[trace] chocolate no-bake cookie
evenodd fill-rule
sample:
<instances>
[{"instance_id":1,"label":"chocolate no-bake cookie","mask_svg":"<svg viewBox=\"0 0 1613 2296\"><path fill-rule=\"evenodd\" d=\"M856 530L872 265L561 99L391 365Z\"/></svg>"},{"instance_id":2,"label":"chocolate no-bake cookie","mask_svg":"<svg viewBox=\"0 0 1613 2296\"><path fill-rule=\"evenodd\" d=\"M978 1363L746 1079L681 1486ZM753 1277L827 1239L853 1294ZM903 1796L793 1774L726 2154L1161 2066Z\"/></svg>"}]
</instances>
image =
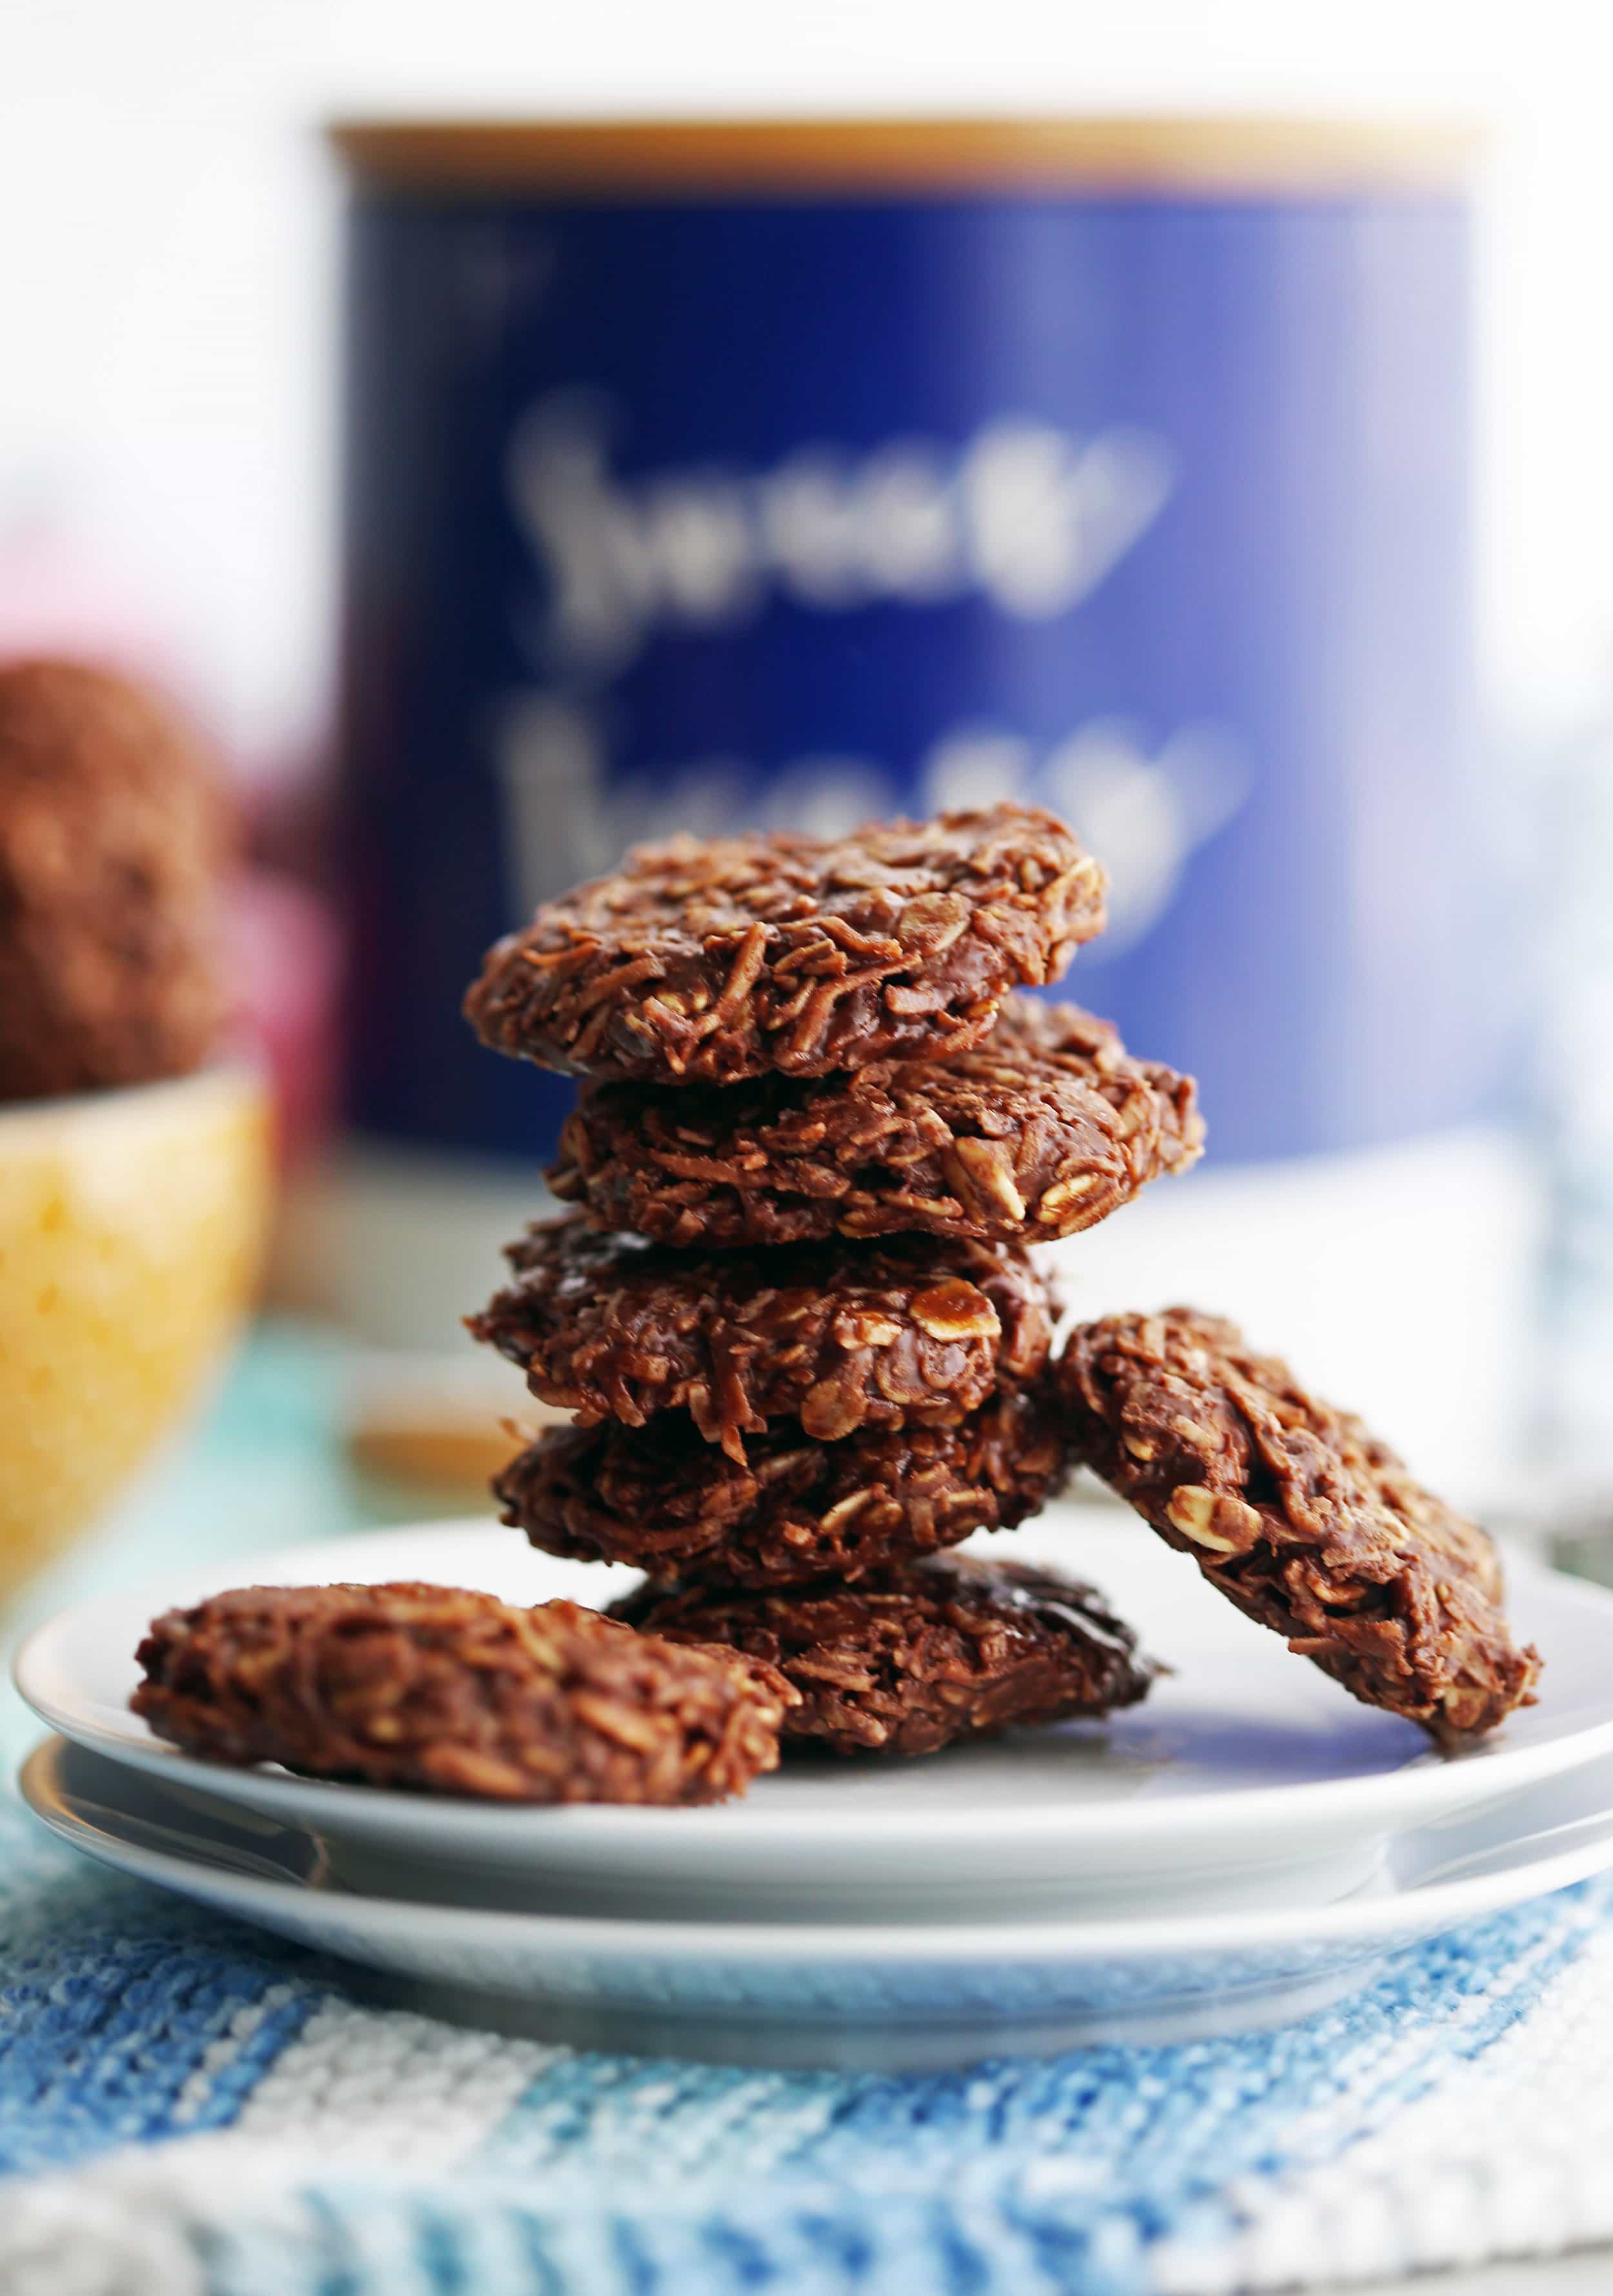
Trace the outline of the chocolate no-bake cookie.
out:
<instances>
[{"instance_id":1,"label":"chocolate no-bake cookie","mask_svg":"<svg viewBox=\"0 0 1613 2296\"><path fill-rule=\"evenodd\" d=\"M786 1737L815 1741L836 1752L928 1753L967 1734L1108 1712L1144 1696L1154 1670L1137 1655L1136 1639L1091 1589L1044 1570L945 1554L877 1574L849 1587L827 1583L790 1592L741 1594L695 1587L659 1592L649 1585L614 1604L610 1614L665 1637L725 1644L777 1668L800 1695L782 1724Z\"/></svg>"},{"instance_id":2,"label":"chocolate no-bake cookie","mask_svg":"<svg viewBox=\"0 0 1613 2296\"><path fill-rule=\"evenodd\" d=\"M1051 1345L1051 1309L1046 1281L1019 1248L917 1236L794 1246L761 1255L689 1253L596 1234L577 1216L534 1226L507 1251L516 1275L467 1326L525 1370L532 1392L590 1425L609 1417L637 1428L655 1411L687 1408L702 1435L743 1463L743 1436L760 1433L768 1417L795 1416L812 1438L836 1440L864 1426L954 1425L999 1389L1020 1388L1041 1370Z\"/></svg>"},{"instance_id":3,"label":"chocolate no-bake cookie","mask_svg":"<svg viewBox=\"0 0 1613 2296\"><path fill-rule=\"evenodd\" d=\"M663 1414L643 1431L604 1426L550 1431L517 1456L493 1483L506 1520L549 1554L634 1565L658 1579L696 1578L741 1588L766 1588L829 1578L852 1582L883 1566L955 1545L974 1530L1011 1527L1037 1511L1065 1465L1065 1447L1045 1396L1037 1388L995 1397L954 1427L864 1428L834 1444L813 1441L794 1420L774 1420L748 1443L742 1465L704 1439L684 1414Z\"/></svg>"},{"instance_id":4,"label":"chocolate no-bake cookie","mask_svg":"<svg viewBox=\"0 0 1613 2296\"><path fill-rule=\"evenodd\" d=\"M225 1017L225 978L218 938L219 889L225 844L219 775L201 741L175 712L128 680L79 663L37 659L0 670L0 1103L141 1083L187 1073L209 1056Z\"/></svg>"},{"instance_id":5,"label":"chocolate no-bake cookie","mask_svg":"<svg viewBox=\"0 0 1613 2296\"><path fill-rule=\"evenodd\" d=\"M157 1734L207 1758L240 1766L271 1761L317 1775L439 1792L532 1802L708 1803L742 1792L757 1774L776 1767L780 1719L795 1695L778 1676L724 1649L694 1649L644 1636L567 1601L524 1609L478 1592L402 1584L237 1589L155 1620L137 1655L146 1677L130 1702Z\"/></svg>"},{"instance_id":6,"label":"chocolate no-bake cookie","mask_svg":"<svg viewBox=\"0 0 1613 2296\"><path fill-rule=\"evenodd\" d=\"M772 1076L714 1092L602 1080L587 1085L565 1125L550 1179L557 1196L583 1204L596 1226L633 1230L674 1247L730 1247L915 1231L1001 1241L1055 1239L1098 1223L1161 1173L1185 1171L1201 1153L1203 1132L1191 1081L1164 1066L1129 1058L1114 1028L1077 1009L1019 996L1005 1002L991 1031L976 1048L941 1059L885 1062L822 1080Z\"/></svg>"},{"instance_id":7,"label":"chocolate no-bake cookie","mask_svg":"<svg viewBox=\"0 0 1613 2296\"><path fill-rule=\"evenodd\" d=\"M872 824L836 841L763 832L636 849L618 871L542 906L529 925L495 946L466 1000L466 1013L485 1044L567 1071L611 1073L666 1082L725 1084L772 1071L813 1076L893 1057L944 1056L979 1040L1009 988L1057 979L1075 947L1102 929L1103 874L1062 823L1037 809L1006 805L946 814L927 823Z\"/></svg>"},{"instance_id":8,"label":"chocolate no-bake cookie","mask_svg":"<svg viewBox=\"0 0 1613 2296\"><path fill-rule=\"evenodd\" d=\"M1253 1355L1231 1323L1178 1307L1154 1316L1110 1316L1074 1331L1057 1371L1075 1452L1252 1619L1276 1630L1361 1700L1421 1722L1444 1742L1487 1731L1530 1697L1540 1663L1535 1650L1516 1645L1502 1611L1501 1567L1488 1537L1415 1482L1399 1460L1356 1420L1306 1393L1282 1362Z\"/></svg>"}]
</instances>

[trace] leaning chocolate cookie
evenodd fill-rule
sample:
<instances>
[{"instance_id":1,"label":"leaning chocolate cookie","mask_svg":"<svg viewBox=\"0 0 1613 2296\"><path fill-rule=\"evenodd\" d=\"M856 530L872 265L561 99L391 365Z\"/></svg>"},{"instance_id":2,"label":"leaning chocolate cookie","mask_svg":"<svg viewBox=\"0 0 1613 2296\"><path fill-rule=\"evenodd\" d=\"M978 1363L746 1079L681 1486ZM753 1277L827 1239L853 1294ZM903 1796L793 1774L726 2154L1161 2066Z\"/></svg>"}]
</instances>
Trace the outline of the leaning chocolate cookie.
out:
<instances>
[{"instance_id":1,"label":"leaning chocolate cookie","mask_svg":"<svg viewBox=\"0 0 1613 2296\"><path fill-rule=\"evenodd\" d=\"M773 1071L813 1076L893 1057L946 1056L979 1040L1009 988L1057 979L1076 947L1102 929L1103 873L1062 823L1039 809L1002 805L914 823L871 824L838 840L763 832L636 849L618 871L540 907L529 925L496 944L466 1000L466 1015L488 1046L568 1071L611 1073L666 1082L728 1083Z\"/></svg>"},{"instance_id":2,"label":"leaning chocolate cookie","mask_svg":"<svg viewBox=\"0 0 1613 2296\"><path fill-rule=\"evenodd\" d=\"M1175 1546L1194 1557L1205 1577L1252 1619L1274 1629L1361 1700L1422 1723L1441 1741L1459 1741L1491 1728L1531 1697L1540 1659L1515 1643L1502 1610L1501 1565L1487 1535L1415 1482L1397 1457L1355 1418L1308 1394L1281 1361L1254 1355L1231 1323L1180 1307L1152 1316L1112 1316L1074 1330L1057 1373L1075 1452Z\"/></svg>"},{"instance_id":3,"label":"leaning chocolate cookie","mask_svg":"<svg viewBox=\"0 0 1613 2296\"><path fill-rule=\"evenodd\" d=\"M239 1765L274 1761L311 1775L429 1792L528 1802L709 1803L743 1792L756 1775L776 1766L780 1720L795 1695L777 1675L722 1650L701 1651L651 1639L567 1601L523 1609L482 1593L413 1584L236 1589L156 1620L137 1653L145 1678L130 1701L156 1734L208 1759Z\"/></svg>"},{"instance_id":4,"label":"leaning chocolate cookie","mask_svg":"<svg viewBox=\"0 0 1613 2296\"><path fill-rule=\"evenodd\" d=\"M1021 1387L1040 1371L1048 1356L1052 1324L1046 1281L1020 1249L917 1236L790 1247L766 1255L684 1253L597 1234L577 1217L534 1226L508 1250L515 1277L467 1327L524 1369L534 1394L590 1425L608 1417L637 1428L659 1410L688 1410L703 1436L744 1463L743 1437L760 1433L769 1417L795 1417L815 1439L839 1440L860 1428L955 1424L998 1390Z\"/></svg>"},{"instance_id":5,"label":"leaning chocolate cookie","mask_svg":"<svg viewBox=\"0 0 1613 2296\"><path fill-rule=\"evenodd\" d=\"M642 1431L612 1425L552 1430L520 1454L494 1482L505 1520L551 1554L629 1564L659 1579L695 1578L741 1588L766 1588L831 1577L849 1583L887 1565L956 1545L974 1530L1011 1527L1038 1510L1064 1470L1065 1450L1046 1398L1037 1389L997 1396L954 1427L864 1428L835 1444L813 1441L794 1420L774 1420L748 1443L742 1465L705 1440L684 1414L664 1414Z\"/></svg>"},{"instance_id":6,"label":"leaning chocolate cookie","mask_svg":"<svg viewBox=\"0 0 1613 2296\"><path fill-rule=\"evenodd\" d=\"M742 1594L698 1587L659 1591L649 1585L614 1604L611 1615L671 1639L723 1644L776 1668L800 1694L783 1722L786 1737L816 1742L836 1753L928 1754L959 1738L1016 1726L1101 1715L1143 1698L1156 1670L1138 1655L1135 1637L1090 1588L1044 1570L946 1554L877 1574L849 1587L828 1583L789 1592Z\"/></svg>"},{"instance_id":7,"label":"leaning chocolate cookie","mask_svg":"<svg viewBox=\"0 0 1613 2296\"><path fill-rule=\"evenodd\" d=\"M600 1081L588 1085L564 1127L550 1181L559 1197L585 1205L594 1226L634 1231L675 1247L732 1247L914 1231L998 1241L1055 1239L1097 1224L1160 1174L1185 1172L1201 1153L1204 1133L1192 1081L1159 1064L1130 1059L1113 1027L1076 1008L1016 995L1004 1004L991 1031L975 1049L946 1058L882 1063L819 1080L772 1077L710 1092Z\"/></svg>"}]
</instances>

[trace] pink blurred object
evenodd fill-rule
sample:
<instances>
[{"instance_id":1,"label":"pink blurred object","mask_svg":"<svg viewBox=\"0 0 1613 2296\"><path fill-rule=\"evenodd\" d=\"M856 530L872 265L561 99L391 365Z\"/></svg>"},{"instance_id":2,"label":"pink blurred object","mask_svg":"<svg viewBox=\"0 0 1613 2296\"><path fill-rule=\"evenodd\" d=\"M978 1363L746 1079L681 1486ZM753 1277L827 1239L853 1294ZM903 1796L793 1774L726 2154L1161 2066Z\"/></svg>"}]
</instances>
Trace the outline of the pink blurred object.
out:
<instances>
[{"instance_id":1,"label":"pink blurred object","mask_svg":"<svg viewBox=\"0 0 1613 2296\"><path fill-rule=\"evenodd\" d=\"M229 890L229 926L243 1028L269 1060L274 1081L282 1162L293 1166L316 1147L332 1126L336 1103L336 1028L340 973L340 939L333 918L323 899L291 878L257 868L244 871Z\"/></svg>"},{"instance_id":2,"label":"pink blurred object","mask_svg":"<svg viewBox=\"0 0 1613 2296\"><path fill-rule=\"evenodd\" d=\"M47 520L25 518L0 532L0 659L41 654L75 655L160 686L197 714L204 716L195 678L187 671L169 632L151 613L134 587L89 554L66 543Z\"/></svg>"}]
</instances>

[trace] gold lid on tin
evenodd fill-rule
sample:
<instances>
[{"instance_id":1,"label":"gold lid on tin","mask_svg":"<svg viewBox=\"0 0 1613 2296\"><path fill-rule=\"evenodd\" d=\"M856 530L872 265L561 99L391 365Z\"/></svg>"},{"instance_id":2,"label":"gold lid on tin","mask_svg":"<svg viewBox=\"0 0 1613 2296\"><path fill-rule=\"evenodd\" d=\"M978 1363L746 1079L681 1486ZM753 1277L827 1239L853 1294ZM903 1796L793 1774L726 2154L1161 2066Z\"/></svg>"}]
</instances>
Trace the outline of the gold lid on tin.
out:
<instances>
[{"instance_id":1,"label":"gold lid on tin","mask_svg":"<svg viewBox=\"0 0 1613 2296\"><path fill-rule=\"evenodd\" d=\"M1156 117L565 121L351 121L336 124L331 138L361 185L435 190L452 196L519 190L607 198L720 198L737 194L914 195L951 190L1006 194L1077 190L1202 196L1324 195L1388 187L1435 190L1458 188L1471 176L1484 137L1470 123L1290 117Z\"/></svg>"}]
</instances>

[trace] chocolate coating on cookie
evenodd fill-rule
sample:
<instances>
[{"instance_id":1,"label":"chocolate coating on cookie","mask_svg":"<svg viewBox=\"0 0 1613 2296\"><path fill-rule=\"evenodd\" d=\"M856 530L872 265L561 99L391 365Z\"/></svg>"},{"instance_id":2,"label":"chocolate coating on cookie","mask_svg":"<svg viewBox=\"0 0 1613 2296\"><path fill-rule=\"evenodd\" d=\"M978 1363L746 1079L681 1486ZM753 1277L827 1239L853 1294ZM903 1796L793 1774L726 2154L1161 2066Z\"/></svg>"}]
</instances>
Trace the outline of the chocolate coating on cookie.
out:
<instances>
[{"instance_id":1,"label":"chocolate coating on cookie","mask_svg":"<svg viewBox=\"0 0 1613 2296\"><path fill-rule=\"evenodd\" d=\"M1159 1064L1130 1059L1113 1027L1076 1008L1016 996L1005 1002L989 1035L973 1050L945 1059L879 1064L822 1080L771 1077L710 1092L604 1081L587 1086L565 1126L550 1179L557 1196L583 1204L596 1226L633 1230L674 1247L731 1247L916 1231L1003 1241L1056 1239L1098 1223L1161 1173L1186 1171L1202 1152L1203 1132L1192 1081Z\"/></svg>"},{"instance_id":2,"label":"chocolate coating on cookie","mask_svg":"<svg viewBox=\"0 0 1613 2296\"><path fill-rule=\"evenodd\" d=\"M714 1588L638 1589L614 1605L611 1613L659 1636L723 1644L777 1668L800 1695L783 1724L785 1737L815 1741L836 1753L929 1754L961 1736L1108 1712L1144 1697L1154 1670L1137 1656L1136 1639L1090 1588L1044 1570L945 1554L878 1574L848 1587L826 1583L793 1592L741 1595Z\"/></svg>"},{"instance_id":3,"label":"chocolate coating on cookie","mask_svg":"<svg viewBox=\"0 0 1613 2296\"><path fill-rule=\"evenodd\" d=\"M1540 1663L1536 1652L1515 1644L1501 1609L1502 1573L1488 1536L1414 1481L1399 1459L1355 1418L1309 1395L1282 1362L1252 1354L1231 1323L1178 1307L1154 1316L1113 1316L1075 1330L1057 1372L1075 1452L1248 1615L1278 1632L1361 1700L1422 1723L1442 1741L1459 1741L1491 1728L1530 1697Z\"/></svg>"},{"instance_id":4,"label":"chocolate coating on cookie","mask_svg":"<svg viewBox=\"0 0 1613 2296\"><path fill-rule=\"evenodd\" d=\"M466 1000L466 1014L486 1045L554 1068L676 1083L729 1083L774 1071L810 1077L894 1057L945 1056L979 1040L1009 988L1057 979L1076 947L1102 929L1103 874L1062 823L1037 809L1003 805L915 823L872 824L839 840L759 833L636 848L618 871L542 906L528 926L495 945Z\"/></svg>"},{"instance_id":5,"label":"chocolate coating on cookie","mask_svg":"<svg viewBox=\"0 0 1613 2296\"><path fill-rule=\"evenodd\" d=\"M743 1792L754 1776L776 1766L780 1720L793 1694L778 1677L725 1651L686 1648L644 1636L569 1602L523 1609L479 1592L401 1584L236 1589L156 1620L136 1654L146 1677L130 1702L158 1734L210 1759L238 1765L273 1761L313 1775L436 1792L530 1802L708 1803Z\"/></svg>"},{"instance_id":6,"label":"chocolate coating on cookie","mask_svg":"<svg viewBox=\"0 0 1613 2296\"><path fill-rule=\"evenodd\" d=\"M523 1529L535 1546L561 1556L631 1564L657 1579L697 1578L744 1589L790 1586L825 1577L853 1582L882 1567L955 1545L975 1530L1011 1527L1038 1510L1065 1467L1065 1447L1044 1396L1036 1390L997 1396L954 1427L865 1428L837 1443L815 1443L793 1420L776 1420L747 1442L743 1465L704 1440L684 1414L663 1414L643 1431L606 1426L550 1431L515 1458L493 1485L508 1523Z\"/></svg>"},{"instance_id":7,"label":"chocolate coating on cookie","mask_svg":"<svg viewBox=\"0 0 1613 2296\"><path fill-rule=\"evenodd\" d=\"M158 699L126 680L79 663L38 660L0 669L0 1101L60 1095L173 1077L193 1070L208 1057L219 1034L225 1004L217 911L225 846L223 806L214 762L189 727Z\"/></svg>"},{"instance_id":8,"label":"chocolate coating on cookie","mask_svg":"<svg viewBox=\"0 0 1613 2296\"><path fill-rule=\"evenodd\" d=\"M576 1217L532 1227L508 1252L516 1276L467 1327L524 1369L533 1393L590 1425L608 1417L638 1428L656 1411L687 1409L702 1434L742 1464L744 1435L760 1433L769 1417L795 1416L812 1438L835 1441L863 1427L955 1424L998 1390L1021 1387L1043 1368L1052 1339L1047 1283L1019 1249L918 1236L789 1247L767 1255L685 1253L596 1234Z\"/></svg>"}]
</instances>

